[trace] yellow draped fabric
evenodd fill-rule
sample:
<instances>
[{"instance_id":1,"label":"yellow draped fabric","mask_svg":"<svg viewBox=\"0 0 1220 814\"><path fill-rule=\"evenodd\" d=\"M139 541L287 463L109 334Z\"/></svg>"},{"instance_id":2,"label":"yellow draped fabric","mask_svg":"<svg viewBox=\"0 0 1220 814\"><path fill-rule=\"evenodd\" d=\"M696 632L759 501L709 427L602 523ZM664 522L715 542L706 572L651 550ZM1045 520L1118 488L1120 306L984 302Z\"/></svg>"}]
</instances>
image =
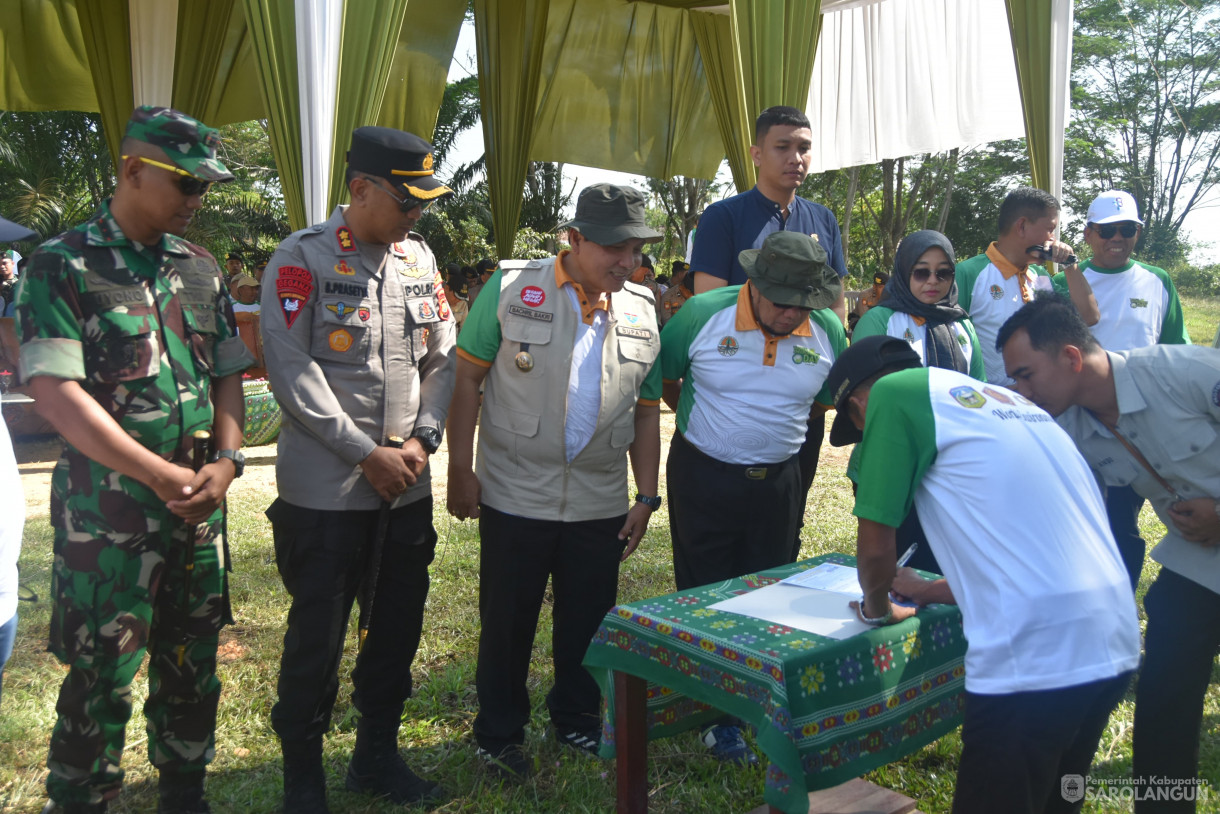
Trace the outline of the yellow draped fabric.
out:
<instances>
[{"instance_id":1,"label":"yellow draped fabric","mask_svg":"<svg viewBox=\"0 0 1220 814\"><path fill-rule=\"evenodd\" d=\"M347 0L343 7L343 22L340 43L330 180L327 212L347 196L344 178L346 155L352 130L360 126L376 124L407 8L407 0Z\"/></svg>"},{"instance_id":2,"label":"yellow draped fabric","mask_svg":"<svg viewBox=\"0 0 1220 814\"><path fill-rule=\"evenodd\" d=\"M296 67L295 17L293 0L243 0L250 37L257 67L257 78L269 124L268 132L280 177L287 215L292 229L297 230L307 227L304 202L299 94Z\"/></svg>"},{"instance_id":3,"label":"yellow draped fabric","mask_svg":"<svg viewBox=\"0 0 1220 814\"><path fill-rule=\"evenodd\" d=\"M601 0L551 0L531 156L532 160L576 163L663 178L679 175L713 178L723 155L723 148L711 134L717 121L706 101L706 81L693 28L684 12L651 4ZM612 59L592 59L593 54L613 55Z\"/></svg>"},{"instance_id":4,"label":"yellow draped fabric","mask_svg":"<svg viewBox=\"0 0 1220 814\"><path fill-rule=\"evenodd\" d=\"M112 159L117 167L121 141L134 106L130 31L126 0L77 0L76 5L97 101L104 131Z\"/></svg>"},{"instance_id":5,"label":"yellow draped fabric","mask_svg":"<svg viewBox=\"0 0 1220 814\"><path fill-rule=\"evenodd\" d=\"M407 18L398 40L388 82L381 105L378 124L408 131L430 140L434 131L437 113L443 97L449 69L465 12L465 4L451 0L410 0L407 10Z\"/></svg>"},{"instance_id":6,"label":"yellow draped fabric","mask_svg":"<svg viewBox=\"0 0 1220 814\"><path fill-rule=\"evenodd\" d=\"M1012 42L1021 94L1033 186L1051 191L1050 127L1052 95L1049 91L1049 61L1054 53L1050 35L1053 15L1051 0L1006 0Z\"/></svg>"},{"instance_id":7,"label":"yellow draped fabric","mask_svg":"<svg viewBox=\"0 0 1220 814\"><path fill-rule=\"evenodd\" d=\"M547 22L551 5L550 0L474 0L476 28L476 47L480 79L481 104L488 183L497 252L501 258L510 257L520 215L524 182L535 125L540 74L547 31Z\"/></svg>"}]
</instances>

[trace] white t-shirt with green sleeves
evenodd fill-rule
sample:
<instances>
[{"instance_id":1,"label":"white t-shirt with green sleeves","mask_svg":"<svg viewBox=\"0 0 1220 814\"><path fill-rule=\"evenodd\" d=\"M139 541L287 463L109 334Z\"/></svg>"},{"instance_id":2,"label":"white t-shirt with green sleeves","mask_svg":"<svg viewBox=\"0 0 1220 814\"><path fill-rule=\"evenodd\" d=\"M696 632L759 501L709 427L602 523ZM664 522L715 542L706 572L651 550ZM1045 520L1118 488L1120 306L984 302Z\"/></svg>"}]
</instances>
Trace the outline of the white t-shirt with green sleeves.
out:
<instances>
[{"instance_id":1,"label":"white t-shirt with green sleeves","mask_svg":"<svg viewBox=\"0 0 1220 814\"><path fill-rule=\"evenodd\" d=\"M896 372L880 379L871 389L860 451L860 479L854 514L896 528L914 502L933 551L960 606L967 640L966 687L972 693L995 694L1062 688L1115 676L1138 666L1140 643L1134 596L1111 534L1098 486L1075 445L1047 413L1010 390L986 385L955 371L923 368Z\"/></svg>"},{"instance_id":2,"label":"white t-shirt with green sleeves","mask_svg":"<svg viewBox=\"0 0 1220 814\"><path fill-rule=\"evenodd\" d=\"M828 406L833 402L824 385L832 363L846 347L845 331L837 316L830 309L813 310L807 323L808 335L788 334L771 344L759 327L738 328L739 297L744 286L721 287L689 299L662 329L660 363L664 381L683 381L675 424L688 442L717 461L745 465L781 463L797 453L805 438L808 418L815 399ZM753 313L744 316L753 323Z\"/></svg>"},{"instance_id":3,"label":"white t-shirt with green sleeves","mask_svg":"<svg viewBox=\"0 0 1220 814\"><path fill-rule=\"evenodd\" d=\"M956 267L956 279L959 305L968 312L982 349L987 381L1009 386L1013 383L1006 373L1001 352L994 347L996 339L1003 323L1025 304L1026 300L1022 295L1022 279L1030 294L1052 290L1051 278L1044 268L1031 264L1024 272L1006 277L996 262L1005 262L995 249L988 249L995 254L995 260L986 253L959 262Z\"/></svg>"},{"instance_id":4,"label":"white t-shirt with green sleeves","mask_svg":"<svg viewBox=\"0 0 1220 814\"><path fill-rule=\"evenodd\" d=\"M1089 329L1104 349L1115 352L1145 347L1157 344L1190 344L1179 298L1171 278L1163 269L1130 260L1122 268L1105 269L1094 266L1090 260L1082 264L1081 271L1091 287L1098 304L1101 319ZM1060 271L1053 279L1055 290L1068 295L1066 277Z\"/></svg>"}]
</instances>

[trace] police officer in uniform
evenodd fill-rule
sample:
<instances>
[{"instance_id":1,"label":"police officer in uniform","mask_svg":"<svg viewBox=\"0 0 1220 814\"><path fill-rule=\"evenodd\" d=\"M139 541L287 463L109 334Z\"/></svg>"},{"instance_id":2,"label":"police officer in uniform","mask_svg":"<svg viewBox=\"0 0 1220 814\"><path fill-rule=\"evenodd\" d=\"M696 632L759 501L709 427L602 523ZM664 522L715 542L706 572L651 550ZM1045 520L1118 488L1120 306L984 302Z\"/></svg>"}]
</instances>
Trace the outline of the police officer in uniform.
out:
<instances>
[{"instance_id":1,"label":"police officer in uniform","mask_svg":"<svg viewBox=\"0 0 1220 814\"><path fill-rule=\"evenodd\" d=\"M50 741L47 812L104 812L121 787L125 724L131 713L131 684L149 650L147 715L149 760L160 770L158 813L193 814L210 810L203 797L204 769L214 756L214 731L220 684L215 674L218 631L228 618L223 568L223 499L232 479L242 474L241 442L244 413L240 373L255 361L239 337L217 263L207 251L180 238L211 183L234 178L217 158L218 132L172 109L143 106L135 111L125 131L116 193L89 221L45 243L33 256L18 295L22 375L40 411L67 441L52 478L51 522L54 529L53 604L49 649L68 667L56 707L58 716ZM194 431L211 431L218 456L195 474L190 468Z\"/></svg>"},{"instance_id":2,"label":"police officer in uniform","mask_svg":"<svg viewBox=\"0 0 1220 814\"><path fill-rule=\"evenodd\" d=\"M361 593L361 619L369 624L353 673L353 703L361 714L346 783L349 790L370 792L401 804L436 800L440 787L412 773L398 753L397 729L412 687L410 667L419 643L435 543L428 458L438 448L454 383L454 325L432 251L412 229L424 209L451 191L433 177L432 146L415 135L383 127L362 127L353 132L346 177L352 204L336 208L328 221L288 236L270 260L262 288L262 331L270 383L284 413L277 463L278 498L266 512L272 523L278 568L292 600L272 724L282 743L286 811L298 814L327 811L320 749L338 691L338 669L353 600Z\"/></svg>"}]
</instances>

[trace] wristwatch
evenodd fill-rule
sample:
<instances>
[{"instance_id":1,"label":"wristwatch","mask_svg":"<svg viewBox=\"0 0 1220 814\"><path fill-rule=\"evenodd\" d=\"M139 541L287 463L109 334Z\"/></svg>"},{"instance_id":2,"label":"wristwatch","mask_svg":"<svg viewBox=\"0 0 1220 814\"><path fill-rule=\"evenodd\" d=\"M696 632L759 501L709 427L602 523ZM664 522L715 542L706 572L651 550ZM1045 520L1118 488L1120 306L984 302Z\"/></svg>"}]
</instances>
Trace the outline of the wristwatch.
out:
<instances>
[{"instance_id":1,"label":"wristwatch","mask_svg":"<svg viewBox=\"0 0 1220 814\"><path fill-rule=\"evenodd\" d=\"M868 617L865 612L865 597L862 595L859 601L859 615L862 621L868 624L876 626L882 626L890 623L893 618L893 606L891 605L885 614L879 617Z\"/></svg>"},{"instance_id":2,"label":"wristwatch","mask_svg":"<svg viewBox=\"0 0 1220 814\"><path fill-rule=\"evenodd\" d=\"M651 497L645 496L641 493L637 493L635 500L637 503L641 503L648 507L654 511L658 510L662 504L662 500L660 496L653 496Z\"/></svg>"},{"instance_id":3,"label":"wristwatch","mask_svg":"<svg viewBox=\"0 0 1220 814\"><path fill-rule=\"evenodd\" d=\"M439 447L441 439L441 433L438 429L431 427L418 427L412 433L411 437L417 439L424 451L431 455L435 453Z\"/></svg>"},{"instance_id":4,"label":"wristwatch","mask_svg":"<svg viewBox=\"0 0 1220 814\"><path fill-rule=\"evenodd\" d=\"M216 462L222 458L227 458L233 462L235 470L234 478L239 478L244 474L245 458L243 454L240 450L232 450L226 449L216 451L213 456L212 463Z\"/></svg>"}]
</instances>

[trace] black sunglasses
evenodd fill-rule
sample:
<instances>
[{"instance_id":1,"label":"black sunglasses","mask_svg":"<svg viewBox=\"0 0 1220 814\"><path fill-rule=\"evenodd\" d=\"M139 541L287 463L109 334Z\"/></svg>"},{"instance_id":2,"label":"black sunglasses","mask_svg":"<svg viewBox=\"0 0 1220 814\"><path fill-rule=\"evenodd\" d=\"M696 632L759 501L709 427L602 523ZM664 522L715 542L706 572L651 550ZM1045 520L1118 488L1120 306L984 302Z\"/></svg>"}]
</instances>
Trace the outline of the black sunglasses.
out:
<instances>
[{"instance_id":1,"label":"black sunglasses","mask_svg":"<svg viewBox=\"0 0 1220 814\"><path fill-rule=\"evenodd\" d=\"M401 199L391 191L382 186L374 180L370 179L372 185L398 203L399 211L404 214L409 212L418 207L422 213L428 211L436 201L423 201L409 196Z\"/></svg>"},{"instance_id":2,"label":"black sunglasses","mask_svg":"<svg viewBox=\"0 0 1220 814\"><path fill-rule=\"evenodd\" d=\"M187 197L200 196L205 196L210 188L211 182L197 178L181 168L141 156L123 155L119 157L124 160L133 157L146 164L175 173L177 185L182 194Z\"/></svg>"},{"instance_id":3,"label":"black sunglasses","mask_svg":"<svg viewBox=\"0 0 1220 814\"><path fill-rule=\"evenodd\" d=\"M1095 224L1092 226L1100 237L1107 240L1113 238L1117 232L1121 234L1123 238L1129 239L1135 236L1138 230L1138 225L1130 222L1126 222L1119 224L1112 223L1099 225Z\"/></svg>"},{"instance_id":4,"label":"black sunglasses","mask_svg":"<svg viewBox=\"0 0 1220 814\"><path fill-rule=\"evenodd\" d=\"M911 277L917 282L921 283L927 281L930 277L934 273L938 282L944 282L952 280L955 275L955 269L943 270L937 270L934 272L930 269L924 268L917 268L912 270Z\"/></svg>"}]
</instances>

